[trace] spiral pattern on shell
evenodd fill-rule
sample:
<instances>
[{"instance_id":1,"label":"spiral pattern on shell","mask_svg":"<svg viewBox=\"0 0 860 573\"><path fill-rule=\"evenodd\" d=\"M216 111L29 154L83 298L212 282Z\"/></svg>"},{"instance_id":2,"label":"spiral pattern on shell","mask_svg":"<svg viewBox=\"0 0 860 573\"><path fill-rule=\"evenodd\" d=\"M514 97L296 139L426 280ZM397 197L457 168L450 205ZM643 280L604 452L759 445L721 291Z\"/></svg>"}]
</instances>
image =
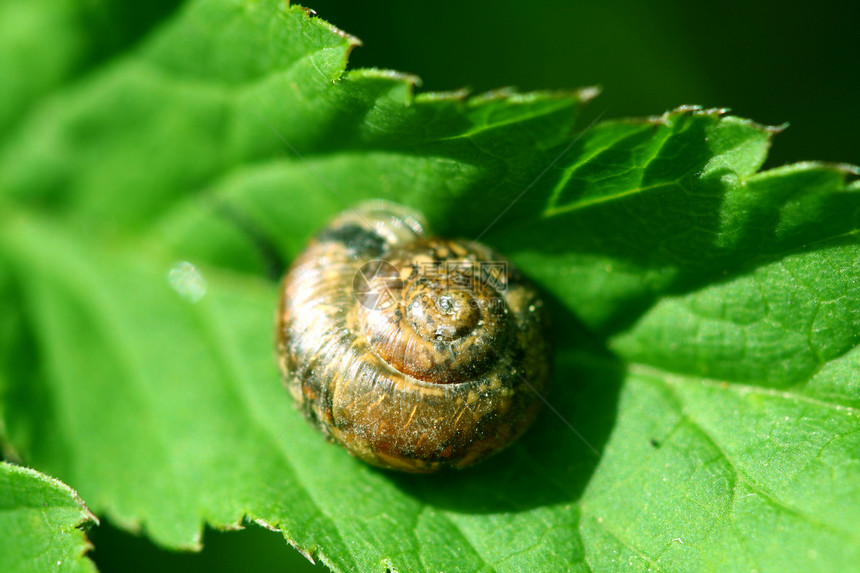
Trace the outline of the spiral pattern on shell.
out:
<instances>
[{"instance_id":1,"label":"spiral pattern on shell","mask_svg":"<svg viewBox=\"0 0 860 573\"><path fill-rule=\"evenodd\" d=\"M387 202L373 202L341 214L317 236L297 258L283 281L277 320L277 354L285 384L304 415L330 439L343 445L349 452L372 465L412 472L432 472L447 467L463 468L488 457L513 442L534 420L550 378L551 359L546 312L535 290L511 263L488 247L472 241L440 239L429 235L422 217L409 209Z\"/></svg>"}]
</instances>

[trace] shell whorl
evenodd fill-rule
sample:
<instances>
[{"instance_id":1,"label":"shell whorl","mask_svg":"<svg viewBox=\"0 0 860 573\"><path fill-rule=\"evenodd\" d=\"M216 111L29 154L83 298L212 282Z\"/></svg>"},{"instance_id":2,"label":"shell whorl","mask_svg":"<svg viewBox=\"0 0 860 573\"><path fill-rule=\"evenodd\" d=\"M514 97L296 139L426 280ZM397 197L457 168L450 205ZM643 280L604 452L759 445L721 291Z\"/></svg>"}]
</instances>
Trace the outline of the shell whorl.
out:
<instances>
[{"instance_id":1,"label":"shell whorl","mask_svg":"<svg viewBox=\"0 0 860 573\"><path fill-rule=\"evenodd\" d=\"M540 409L536 393L545 391L550 373L550 349L546 336L546 314L535 291L508 261L487 247L474 242L439 239L428 234L422 216L395 204L377 202L342 214L326 227L296 260L284 280L278 318L278 355L285 382L306 416L326 434L361 459L378 466L418 472L470 465L506 446L525 430Z\"/></svg>"},{"instance_id":2,"label":"shell whorl","mask_svg":"<svg viewBox=\"0 0 860 573\"><path fill-rule=\"evenodd\" d=\"M477 245L421 238L388 258L386 268L398 271L388 276L378 273L367 281L371 292L393 293L378 304L357 304L358 323L375 354L398 372L429 383L442 384L457 383L483 375L495 358L495 348L505 347L506 339L512 333L507 318L508 310L505 301L488 285L466 279L459 270L471 275L480 262L477 253L488 259L492 253Z\"/></svg>"}]
</instances>

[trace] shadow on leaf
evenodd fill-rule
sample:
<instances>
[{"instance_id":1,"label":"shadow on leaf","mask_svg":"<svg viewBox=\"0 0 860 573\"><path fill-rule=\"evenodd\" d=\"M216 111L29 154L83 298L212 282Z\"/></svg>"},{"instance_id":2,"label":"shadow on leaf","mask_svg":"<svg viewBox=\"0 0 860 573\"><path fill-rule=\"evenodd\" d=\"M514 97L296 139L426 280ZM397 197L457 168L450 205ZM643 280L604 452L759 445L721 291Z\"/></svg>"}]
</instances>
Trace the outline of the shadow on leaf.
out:
<instances>
[{"instance_id":1,"label":"shadow on leaf","mask_svg":"<svg viewBox=\"0 0 860 573\"><path fill-rule=\"evenodd\" d=\"M491 513L523 511L538 507L576 502L581 497L600 461L600 456L615 423L618 396L624 373L623 364L607 350L603 340L597 340L561 303L544 294L554 321L554 332L557 344L557 356L552 385L538 419L522 438L507 450L473 468L434 475L398 474L382 470L394 485L425 504L462 513Z\"/></svg>"}]
</instances>

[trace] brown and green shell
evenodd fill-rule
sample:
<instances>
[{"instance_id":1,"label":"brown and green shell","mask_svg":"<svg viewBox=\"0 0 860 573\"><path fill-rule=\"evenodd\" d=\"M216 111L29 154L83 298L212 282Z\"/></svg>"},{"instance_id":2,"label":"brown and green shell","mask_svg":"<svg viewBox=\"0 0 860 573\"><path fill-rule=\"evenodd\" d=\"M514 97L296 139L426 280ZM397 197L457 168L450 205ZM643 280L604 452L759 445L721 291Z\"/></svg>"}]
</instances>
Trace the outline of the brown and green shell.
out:
<instances>
[{"instance_id":1,"label":"brown and green shell","mask_svg":"<svg viewBox=\"0 0 860 573\"><path fill-rule=\"evenodd\" d=\"M297 258L283 281L277 320L277 355L285 383L300 410L330 439L344 446L351 454L373 465L410 472L432 472L448 467L463 468L486 458L512 443L534 421L549 380L552 360L546 313L534 288L503 256L476 242L429 237L420 216L398 205L376 202L344 213L323 230Z\"/></svg>"}]
</instances>

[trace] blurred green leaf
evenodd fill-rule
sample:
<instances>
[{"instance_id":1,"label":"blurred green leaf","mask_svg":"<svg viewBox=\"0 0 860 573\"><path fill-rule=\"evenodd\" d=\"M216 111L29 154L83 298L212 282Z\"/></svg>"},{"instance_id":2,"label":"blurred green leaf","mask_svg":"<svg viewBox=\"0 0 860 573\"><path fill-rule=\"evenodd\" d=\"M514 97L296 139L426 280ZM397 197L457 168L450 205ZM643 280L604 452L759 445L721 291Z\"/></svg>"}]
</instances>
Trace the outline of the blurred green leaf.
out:
<instances>
[{"instance_id":1,"label":"blurred green leaf","mask_svg":"<svg viewBox=\"0 0 860 573\"><path fill-rule=\"evenodd\" d=\"M98 2L67 2L63 0L45 0L38 2L23 0L3 0L0 4L0 85L4 86L3 101L0 107L0 131L5 131L19 121L34 104L67 82L83 75L94 65L122 53L153 25L166 17L178 4L180 0L155 0L144 3L131 3L124 0L102 0Z\"/></svg>"},{"instance_id":2,"label":"blurred green leaf","mask_svg":"<svg viewBox=\"0 0 860 573\"><path fill-rule=\"evenodd\" d=\"M852 167L806 163L758 173L775 130L712 110L680 109L655 119L606 121L577 131L575 113L595 92L412 95L413 78L379 70L344 71L354 39L276 0L192 2L140 44L38 102L0 142L0 312L0 404L7 441L28 462L73 484L96 512L167 547L198 548L203 525L231 526L247 518L280 527L291 543L337 570L461 571L674 569L687 570L856 570L860 557L860 425L857 408L860 329L860 186L846 182ZM389 198L420 209L439 233L479 237L511 256L548 293L559 347L551 405L533 429L510 450L472 470L437 476L402 476L369 468L323 440L291 407L273 366L271 334L279 274L311 234L342 208L369 197Z\"/></svg>"},{"instance_id":3,"label":"blurred green leaf","mask_svg":"<svg viewBox=\"0 0 860 573\"><path fill-rule=\"evenodd\" d=\"M0 553L0 570L9 573L19 572L66 571L96 571L92 562L83 555L90 548L81 528L97 521L74 491L65 484L30 469L0 461L0 537L3 541Z\"/></svg>"}]
</instances>

